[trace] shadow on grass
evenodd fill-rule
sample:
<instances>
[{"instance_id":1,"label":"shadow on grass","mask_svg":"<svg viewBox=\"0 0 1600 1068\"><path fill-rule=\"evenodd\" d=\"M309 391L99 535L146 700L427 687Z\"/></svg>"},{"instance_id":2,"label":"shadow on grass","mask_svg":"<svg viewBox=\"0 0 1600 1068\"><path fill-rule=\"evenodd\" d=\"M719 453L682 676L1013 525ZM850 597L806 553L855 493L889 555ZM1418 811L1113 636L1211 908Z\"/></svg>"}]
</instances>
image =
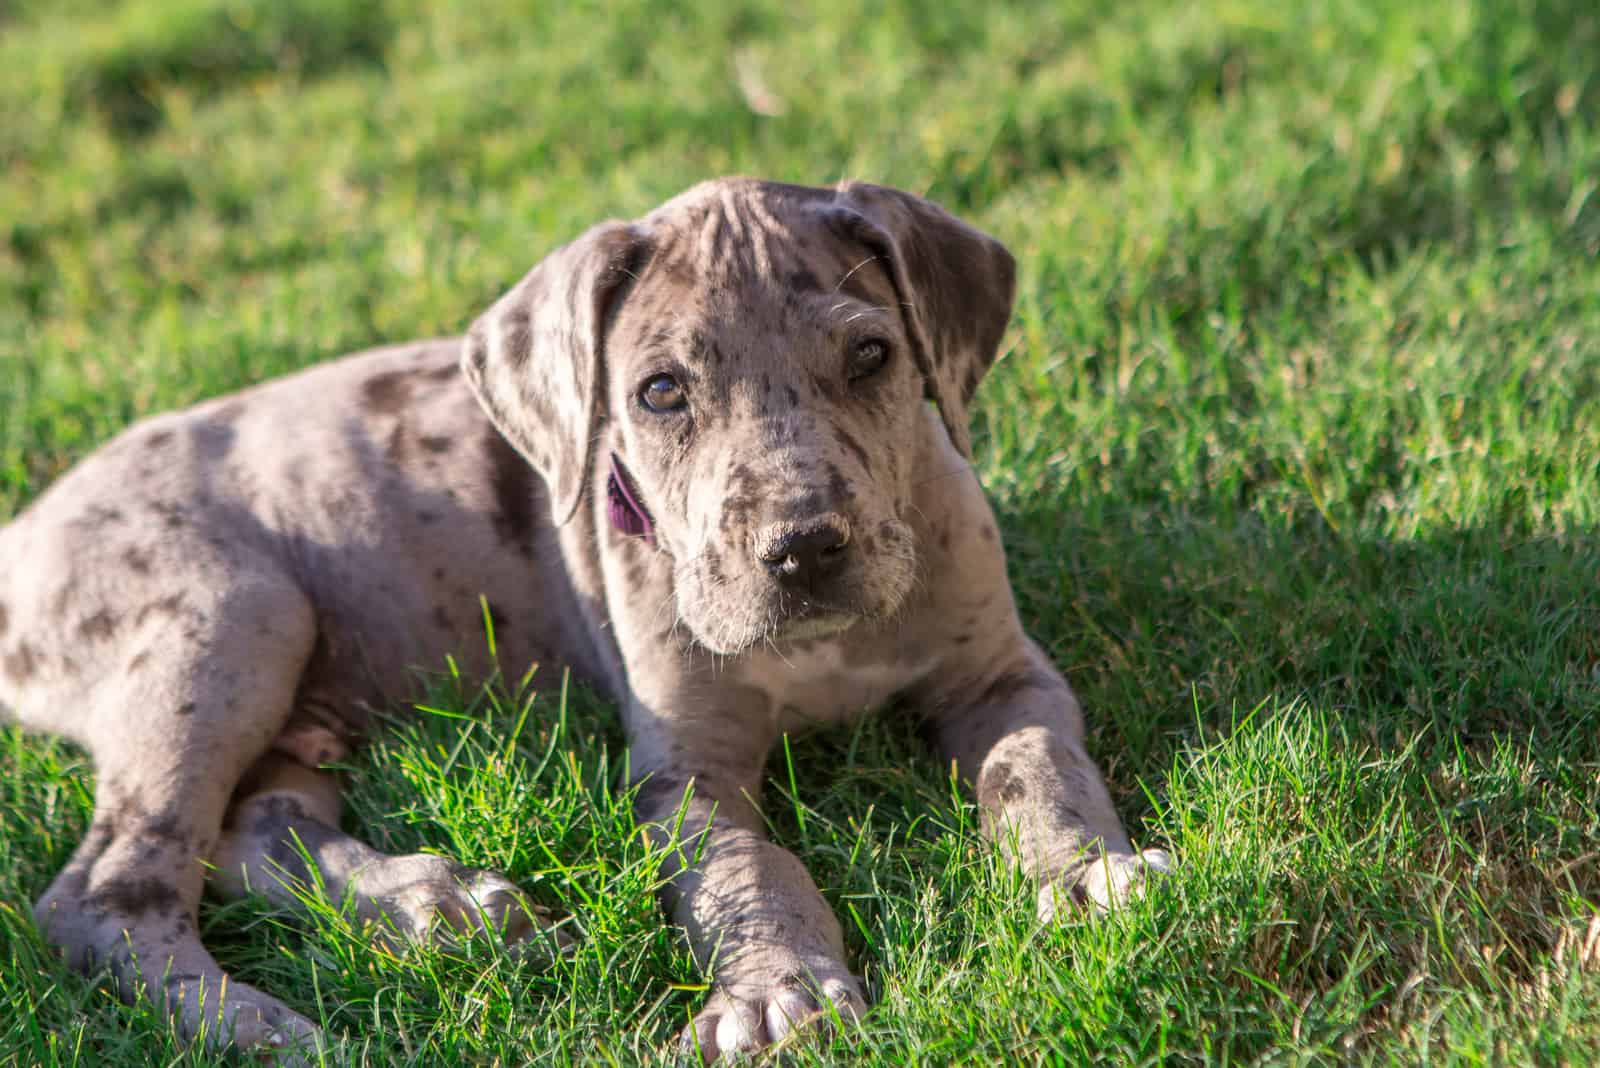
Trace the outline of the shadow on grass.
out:
<instances>
[{"instance_id":1,"label":"shadow on grass","mask_svg":"<svg viewBox=\"0 0 1600 1068\"><path fill-rule=\"evenodd\" d=\"M132 9L105 39L117 41L116 46L84 53L68 79L67 98L76 107L93 106L111 131L123 137L147 136L163 123L161 93L177 89L200 95L213 94L262 75L292 72L311 78L351 64L379 65L393 29L380 0L358 0L218 3L213 0L184 0L156 13Z\"/></svg>"}]
</instances>

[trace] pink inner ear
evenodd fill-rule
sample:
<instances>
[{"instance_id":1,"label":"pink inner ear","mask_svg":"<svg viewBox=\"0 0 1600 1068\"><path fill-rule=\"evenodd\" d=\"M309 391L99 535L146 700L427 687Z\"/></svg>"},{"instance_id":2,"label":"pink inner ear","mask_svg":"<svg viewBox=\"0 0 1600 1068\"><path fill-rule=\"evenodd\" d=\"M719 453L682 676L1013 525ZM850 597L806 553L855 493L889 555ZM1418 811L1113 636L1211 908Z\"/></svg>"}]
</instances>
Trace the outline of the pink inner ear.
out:
<instances>
[{"instance_id":1,"label":"pink inner ear","mask_svg":"<svg viewBox=\"0 0 1600 1068\"><path fill-rule=\"evenodd\" d=\"M637 499L617 457L613 453L607 487L607 502L609 519L614 528L626 535L646 537L653 549L655 545L653 525L646 511Z\"/></svg>"}]
</instances>

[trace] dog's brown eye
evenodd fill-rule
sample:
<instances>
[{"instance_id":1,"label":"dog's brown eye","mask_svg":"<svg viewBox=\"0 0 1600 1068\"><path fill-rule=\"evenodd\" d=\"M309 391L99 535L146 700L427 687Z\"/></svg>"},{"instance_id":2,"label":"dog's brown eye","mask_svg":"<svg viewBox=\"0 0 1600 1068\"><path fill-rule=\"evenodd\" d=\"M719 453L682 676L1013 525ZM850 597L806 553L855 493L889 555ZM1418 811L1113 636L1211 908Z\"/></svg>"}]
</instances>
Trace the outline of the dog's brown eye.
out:
<instances>
[{"instance_id":1,"label":"dog's brown eye","mask_svg":"<svg viewBox=\"0 0 1600 1068\"><path fill-rule=\"evenodd\" d=\"M639 394L641 404L649 411L663 413L679 410L686 405L685 391L676 378L667 374L658 374L647 380Z\"/></svg>"},{"instance_id":2,"label":"dog's brown eye","mask_svg":"<svg viewBox=\"0 0 1600 1068\"><path fill-rule=\"evenodd\" d=\"M874 375L884 367L889 354L888 343L878 339L869 339L858 344L852 359L849 377L852 382Z\"/></svg>"}]
</instances>

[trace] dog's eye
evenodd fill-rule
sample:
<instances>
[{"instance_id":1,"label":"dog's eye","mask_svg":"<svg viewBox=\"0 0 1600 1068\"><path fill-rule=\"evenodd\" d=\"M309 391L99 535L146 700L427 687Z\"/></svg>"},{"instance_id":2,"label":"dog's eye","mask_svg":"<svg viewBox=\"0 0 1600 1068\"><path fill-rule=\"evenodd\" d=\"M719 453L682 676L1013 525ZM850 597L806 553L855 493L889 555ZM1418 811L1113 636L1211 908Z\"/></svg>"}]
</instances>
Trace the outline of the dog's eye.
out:
<instances>
[{"instance_id":1,"label":"dog's eye","mask_svg":"<svg viewBox=\"0 0 1600 1068\"><path fill-rule=\"evenodd\" d=\"M666 374L658 374L647 380L639 393L640 402L647 410L658 413L664 413L682 409L687 403L684 389L674 376Z\"/></svg>"},{"instance_id":2,"label":"dog's eye","mask_svg":"<svg viewBox=\"0 0 1600 1068\"><path fill-rule=\"evenodd\" d=\"M869 339L857 344L850 366L849 377L852 382L867 378L879 372L887 362L889 351L888 344L880 339Z\"/></svg>"}]
</instances>

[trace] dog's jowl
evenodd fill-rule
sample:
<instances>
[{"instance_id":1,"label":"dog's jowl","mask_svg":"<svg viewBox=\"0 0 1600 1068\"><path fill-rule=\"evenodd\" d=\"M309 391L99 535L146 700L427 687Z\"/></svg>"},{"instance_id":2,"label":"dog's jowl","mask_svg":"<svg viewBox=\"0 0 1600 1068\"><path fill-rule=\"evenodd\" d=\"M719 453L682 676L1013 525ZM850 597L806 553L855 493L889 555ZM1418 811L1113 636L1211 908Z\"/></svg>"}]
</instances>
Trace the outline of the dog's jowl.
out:
<instances>
[{"instance_id":1,"label":"dog's jowl","mask_svg":"<svg viewBox=\"0 0 1600 1068\"><path fill-rule=\"evenodd\" d=\"M636 222L604 222L548 256L458 338L369 351L131 428L63 478L0 534L0 702L27 727L63 735L88 750L99 774L94 818L80 846L36 906L38 926L71 964L163 1006L183 1033L220 1044L293 1046L317 1041L316 1027L265 992L229 980L198 938L195 909L204 889L296 901L285 883L312 877L400 936L422 938L482 923L533 936L546 926L506 878L424 855L385 856L340 831L340 781L322 766L363 743L374 707L404 707L418 666L454 652L483 672L480 594L492 596L502 663L564 665L617 701L628 733L641 822L678 825L664 905L714 975L714 991L683 1037L707 1058L769 1043L808 1021L856 1018L866 1007L834 917L797 858L768 841L756 805L768 750L783 733L840 721L890 700L921 718L976 793L989 833L1040 882L1039 912L1114 903L1167 858L1132 850L1084 744L1080 713L1066 682L1019 628L995 521L968 464L967 408L995 354L1012 307L1013 259L1001 245L916 196L858 183L830 191L731 178L700 185Z\"/></svg>"}]
</instances>

